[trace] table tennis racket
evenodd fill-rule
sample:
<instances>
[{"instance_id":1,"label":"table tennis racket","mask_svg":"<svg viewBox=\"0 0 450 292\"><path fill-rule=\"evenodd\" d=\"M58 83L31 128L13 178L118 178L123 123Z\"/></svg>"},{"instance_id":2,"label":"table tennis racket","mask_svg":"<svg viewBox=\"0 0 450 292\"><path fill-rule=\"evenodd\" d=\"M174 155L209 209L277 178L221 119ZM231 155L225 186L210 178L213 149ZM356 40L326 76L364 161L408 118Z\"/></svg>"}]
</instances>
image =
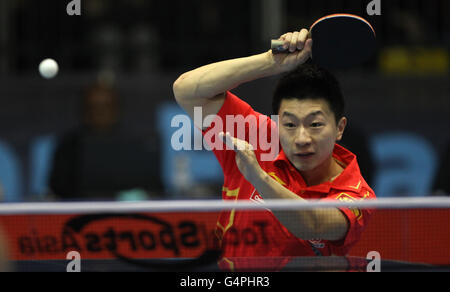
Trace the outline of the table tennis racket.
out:
<instances>
[{"instance_id":1,"label":"table tennis racket","mask_svg":"<svg viewBox=\"0 0 450 292\"><path fill-rule=\"evenodd\" d=\"M313 40L312 57L313 62L321 66L329 68L348 68L359 65L365 62L375 53L376 47L376 35L375 31L369 22L363 18L355 15L347 14L333 14L319 19L310 27L310 36ZM283 47L284 43L282 40L272 40L272 50L274 54L290 53Z\"/></svg>"}]
</instances>

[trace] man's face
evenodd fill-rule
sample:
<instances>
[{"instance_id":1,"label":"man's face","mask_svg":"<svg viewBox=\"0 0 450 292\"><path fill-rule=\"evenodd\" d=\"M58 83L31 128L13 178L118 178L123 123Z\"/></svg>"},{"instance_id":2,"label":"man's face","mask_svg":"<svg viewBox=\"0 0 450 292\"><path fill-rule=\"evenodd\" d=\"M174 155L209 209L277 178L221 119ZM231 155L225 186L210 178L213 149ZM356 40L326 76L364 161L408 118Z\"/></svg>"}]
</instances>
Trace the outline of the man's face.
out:
<instances>
[{"instance_id":1,"label":"man's face","mask_svg":"<svg viewBox=\"0 0 450 292\"><path fill-rule=\"evenodd\" d=\"M312 171L326 163L331 157L336 142L341 140L347 122L346 118L342 118L337 125L335 117L328 104L324 99L306 99L302 100L294 99L286 99L281 102L279 114L280 116L279 124L281 145L287 157L290 161L299 171L304 172Z\"/></svg>"},{"instance_id":2,"label":"man's face","mask_svg":"<svg viewBox=\"0 0 450 292\"><path fill-rule=\"evenodd\" d=\"M117 103L115 99L109 92L101 90L95 90L90 93L87 99L86 107L85 112L88 124L97 129L107 129L112 126L116 123L118 118L118 114Z\"/></svg>"}]
</instances>

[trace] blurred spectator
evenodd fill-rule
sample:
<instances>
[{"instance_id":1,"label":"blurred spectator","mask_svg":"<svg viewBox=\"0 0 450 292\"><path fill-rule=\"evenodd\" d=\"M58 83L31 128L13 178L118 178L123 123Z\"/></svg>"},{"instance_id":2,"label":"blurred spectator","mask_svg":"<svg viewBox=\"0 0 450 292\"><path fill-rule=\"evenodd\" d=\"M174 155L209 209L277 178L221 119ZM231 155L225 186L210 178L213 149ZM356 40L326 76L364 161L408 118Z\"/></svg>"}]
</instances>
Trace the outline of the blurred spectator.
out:
<instances>
[{"instance_id":1,"label":"blurred spectator","mask_svg":"<svg viewBox=\"0 0 450 292\"><path fill-rule=\"evenodd\" d=\"M402 9L395 9L390 16L389 20L393 31L396 33L390 37L395 37L397 41L412 46L417 45L421 45L430 44L433 39L437 39L437 36L432 35L436 33L431 29L430 29L426 19L425 19L417 12L413 11L409 11Z\"/></svg>"},{"instance_id":2,"label":"blurred spectator","mask_svg":"<svg viewBox=\"0 0 450 292\"><path fill-rule=\"evenodd\" d=\"M435 194L438 195L450 195L450 143L447 147L447 149L442 157L441 163L437 173L433 189Z\"/></svg>"},{"instance_id":3,"label":"blurred spectator","mask_svg":"<svg viewBox=\"0 0 450 292\"><path fill-rule=\"evenodd\" d=\"M56 150L50 178L50 188L58 198L66 200L93 200L98 199L115 200L119 194L126 197L130 194L136 199L147 199L146 194L152 193L159 194L162 188L160 180L157 147L156 141L152 140L150 144L130 134L120 127L120 106L117 94L112 88L101 84L97 84L88 89L83 99L83 125L63 135Z\"/></svg>"},{"instance_id":4,"label":"blurred spectator","mask_svg":"<svg viewBox=\"0 0 450 292\"><path fill-rule=\"evenodd\" d=\"M375 164L373 158L371 154L370 143L369 138L361 131L359 129L352 126L347 126L342 140L339 144L343 146L355 154L357 158L360 168L362 175L366 181L369 185L373 184L373 178L375 169Z\"/></svg>"}]
</instances>

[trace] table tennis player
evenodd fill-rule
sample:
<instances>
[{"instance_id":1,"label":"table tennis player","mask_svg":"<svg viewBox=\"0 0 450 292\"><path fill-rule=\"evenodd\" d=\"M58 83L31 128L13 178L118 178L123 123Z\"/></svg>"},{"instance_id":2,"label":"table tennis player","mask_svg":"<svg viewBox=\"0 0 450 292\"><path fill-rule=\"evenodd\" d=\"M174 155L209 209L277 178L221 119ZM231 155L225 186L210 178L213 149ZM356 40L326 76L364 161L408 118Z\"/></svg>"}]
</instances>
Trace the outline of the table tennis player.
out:
<instances>
[{"instance_id":1,"label":"table tennis player","mask_svg":"<svg viewBox=\"0 0 450 292\"><path fill-rule=\"evenodd\" d=\"M194 107L202 107L203 116L216 115L213 122L196 126L202 128L204 136L212 135L228 146L245 144L242 150L212 149L222 167L225 176L222 196L224 200L249 200L259 203L269 199L281 199L303 201L307 204L309 199L322 200L353 201L375 199L375 195L360 173L356 155L336 143L343 137L348 120L344 115L344 100L337 79L328 71L308 62L311 56L312 43L307 28L280 36L289 52L282 54L275 54L271 51L243 58L233 59L204 66L181 75L173 86L175 98L180 106L194 119ZM217 234L221 242L225 258L252 257L317 256L346 255L351 247L358 241L371 215L371 211L341 208L297 211L223 212L217 221ZM267 120L267 124L258 123L257 131L273 131L275 121L253 110L251 106L230 91L242 84L261 78L284 74L278 84L272 101L274 114L278 115L279 140L280 152L270 161L263 161L260 156L265 152L258 146L229 134L233 129L227 128L225 121L227 116L241 115L245 117L254 116L259 119ZM223 123L223 129L215 126ZM244 130L249 134L250 126ZM231 266L236 263L225 261Z\"/></svg>"}]
</instances>

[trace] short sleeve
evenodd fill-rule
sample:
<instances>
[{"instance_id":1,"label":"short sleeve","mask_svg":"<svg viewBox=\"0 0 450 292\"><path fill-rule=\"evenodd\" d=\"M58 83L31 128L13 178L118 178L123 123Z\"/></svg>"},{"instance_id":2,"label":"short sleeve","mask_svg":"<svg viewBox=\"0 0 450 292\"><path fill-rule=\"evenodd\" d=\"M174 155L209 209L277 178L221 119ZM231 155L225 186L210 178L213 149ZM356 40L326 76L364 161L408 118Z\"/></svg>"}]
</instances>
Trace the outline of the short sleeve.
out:
<instances>
[{"instance_id":1,"label":"short sleeve","mask_svg":"<svg viewBox=\"0 0 450 292\"><path fill-rule=\"evenodd\" d=\"M257 112L248 104L230 92L227 92L226 98L222 107L212 121L210 127L202 132L206 143L209 145L222 167L224 174L236 171L235 154L234 150L227 150L226 147L218 137L219 132L230 132L235 137L245 140L254 146L256 150L258 160L263 153L271 151L270 146L273 137L272 132L275 133L274 129L277 129L274 122L268 117ZM260 141L267 141L267 145L260 145ZM238 127L237 125L243 123L245 127ZM277 146L279 145L278 139L275 135ZM260 135L263 129L265 135Z\"/></svg>"},{"instance_id":2,"label":"short sleeve","mask_svg":"<svg viewBox=\"0 0 450 292\"><path fill-rule=\"evenodd\" d=\"M363 232L368 224L373 213L373 210L366 209L348 208L338 208L343 213L347 220L349 228L346 235L342 240L338 241L330 242L331 253L336 255L340 255L342 256L347 255L350 250L360 239ZM363 199L365 197L363 195L356 193L351 193L341 193L331 196L326 199L331 199L341 201L354 201ZM365 199L370 199L370 195L369 198Z\"/></svg>"}]
</instances>

